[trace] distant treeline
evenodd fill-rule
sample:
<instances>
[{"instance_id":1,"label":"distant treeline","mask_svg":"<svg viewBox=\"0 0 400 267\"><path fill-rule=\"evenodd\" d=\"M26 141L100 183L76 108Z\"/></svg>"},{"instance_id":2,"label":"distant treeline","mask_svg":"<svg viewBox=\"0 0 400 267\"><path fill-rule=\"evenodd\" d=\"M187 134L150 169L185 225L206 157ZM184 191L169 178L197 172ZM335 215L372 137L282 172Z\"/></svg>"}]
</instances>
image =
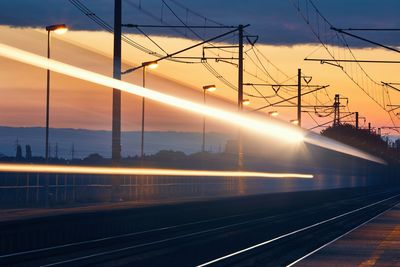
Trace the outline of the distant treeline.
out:
<instances>
[{"instance_id":1,"label":"distant treeline","mask_svg":"<svg viewBox=\"0 0 400 267\"><path fill-rule=\"evenodd\" d=\"M347 124L340 124L338 125L329 127L321 131L321 134L327 137L334 139L338 141L360 149L371 154L382 158L389 162L398 164L400 157L400 138L391 143L387 140L382 139L381 135L372 131L368 129L356 129L353 125Z\"/></svg>"}]
</instances>

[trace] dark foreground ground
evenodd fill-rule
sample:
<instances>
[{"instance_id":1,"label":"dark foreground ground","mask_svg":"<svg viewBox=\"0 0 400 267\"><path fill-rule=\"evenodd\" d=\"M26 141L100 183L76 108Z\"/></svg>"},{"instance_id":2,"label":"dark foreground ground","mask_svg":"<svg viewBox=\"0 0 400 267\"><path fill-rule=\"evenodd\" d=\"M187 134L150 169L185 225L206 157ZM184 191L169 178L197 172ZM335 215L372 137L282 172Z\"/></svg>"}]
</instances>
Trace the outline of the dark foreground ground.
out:
<instances>
[{"instance_id":1,"label":"dark foreground ground","mask_svg":"<svg viewBox=\"0 0 400 267\"><path fill-rule=\"evenodd\" d=\"M148 207L80 213L2 222L0 228L0 266L194 266L198 265L233 266L284 266L291 263L377 215L391 208L400 202L400 188L367 188L339 189L285 193L229 198L218 200Z\"/></svg>"}]
</instances>

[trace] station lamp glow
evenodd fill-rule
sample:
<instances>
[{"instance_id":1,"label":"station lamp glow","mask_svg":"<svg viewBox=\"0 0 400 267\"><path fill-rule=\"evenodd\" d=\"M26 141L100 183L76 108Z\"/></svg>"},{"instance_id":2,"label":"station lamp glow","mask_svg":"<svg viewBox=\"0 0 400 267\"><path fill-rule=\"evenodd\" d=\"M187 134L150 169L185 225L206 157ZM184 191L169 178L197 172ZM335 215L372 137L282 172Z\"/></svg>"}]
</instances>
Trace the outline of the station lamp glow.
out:
<instances>
[{"instance_id":1,"label":"station lamp glow","mask_svg":"<svg viewBox=\"0 0 400 267\"><path fill-rule=\"evenodd\" d=\"M295 125L298 125L299 123L300 122L296 119L292 120L290 120L290 124L291 123Z\"/></svg>"},{"instance_id":2,"label":"station lamp glow","mask_svg":"<svg viewBox=\"0 0 400 267\"><path fill-rule=\"evenodd\" d=\"M59 35L61 35L67 32L68 30L67 26L64 24L56 24L58 25L54 25L46 26L46 31L50 32L50 31L55 33Z\"/></svg>"},{"instance_id":3,"label":"station lamp glow","mask_svg":"<svg viewBox=\"0 0 400 267\"><path fill-rule=\"evenodd\" d=\"M146 62L142 63L142 66L145 67L152 69L156 69L158 66L158 62L156 61L148 61L150 62Z\"/></svg>"},{"instance_id":4,"label":"station lamp glow","mask_svg":"<svg viewBox=\"0 0 400 267\"><path fill-rule=\"evenodd\" d=\"M279 115L278 111L272 111L268 112L269 116L277 117Z\"/></svg>"},{"instance_id":5,"label":"station lamp glow","mask_svg":"<svg viewBox=\"0 0 400 267\"><path fill-rule=\"evenodd\" d=\"M242 101L243 105L247 106L250 105L250 100L248 99L243 99Z\"/></svg>"},{"instance_id":6,"label":"station lamp glow","mask_svg":"<svg viewBox=\"0 0 400 267\"><path fill-rule=\"evenodd\" d=\"M206 91L212 92L216 90L217 89L215 85L205 85L207 86L203 86L203 90Z\"/></svg>"}]
</instances>

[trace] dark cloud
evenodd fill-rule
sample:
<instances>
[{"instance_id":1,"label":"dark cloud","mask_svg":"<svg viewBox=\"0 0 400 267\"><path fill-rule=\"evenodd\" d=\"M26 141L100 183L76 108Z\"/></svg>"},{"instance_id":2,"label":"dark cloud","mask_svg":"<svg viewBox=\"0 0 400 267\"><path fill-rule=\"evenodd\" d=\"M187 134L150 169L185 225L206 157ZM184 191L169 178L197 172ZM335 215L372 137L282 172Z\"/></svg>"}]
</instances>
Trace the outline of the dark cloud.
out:
<instances>
[{"instance_id":1,"label":"dark cloud","mask_svg":"<svg viewBox=\"0 0 400 267\"><path fill-rule=\"evenodd\" d=\"M190 9L211 19L227 25L250 24L249 33L260 35L259 42L271 44L287 45L317 42L306 24L300 17L292 4L292 0L201 0L166 0L166 2L183 21L193 25L215 25L211 21L186 10L176 3L181 3ZM96 30L101 29L67 0L19 0L17 1L0 1L0 23L15 26L34 26L43 27L48 24L59 23L65 23L75 29ZM400 28L398 17L398 11L400 7L400 1L396 0L314 0L314 2L327 19L334 25L340 28L355 27L381 27ZM123 23L156 24L166 23L172 25L177 25L181 23L160 0L123 0ZM96 14L112 25L113 15L113 0L80 0ZM388 33L363 33L364 36L389 45L400 45L400 35L396 32ZM192 32L183 29L177 30L154 30L146 30L150 33L177 36L184 34L192 39L196 37ZM210 36L223 32L218 30L204 32L203 30L197 30L198 36ZM304 12L315 25L315 14L311 12L307 13L307 6L303 5ZM349 39L351 44L357 46L368 46L368 44ZM298 0L293 0L296 4Z\"/></svg>"}]
</instances>

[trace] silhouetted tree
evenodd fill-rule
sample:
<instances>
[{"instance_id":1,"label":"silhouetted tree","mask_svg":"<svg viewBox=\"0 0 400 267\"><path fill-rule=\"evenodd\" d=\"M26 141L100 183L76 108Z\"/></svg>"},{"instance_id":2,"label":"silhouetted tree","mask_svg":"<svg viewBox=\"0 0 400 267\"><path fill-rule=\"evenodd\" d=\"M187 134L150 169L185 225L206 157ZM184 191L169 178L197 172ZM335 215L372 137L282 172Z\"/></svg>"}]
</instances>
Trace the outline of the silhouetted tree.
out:
<instances>
[{"instance_id":1,"label":"silhouetted tree","mask_svg":"<svg viewBox=\"0 0 400 267\"><path fill-rule=\"evenodd\" d=\"M367 129L357 129L353 126L349 124L339 124L341 125L333 126L329 127L321 131L321 135L323 135L354 147L358 148L362 150L386 159L387 159L393 156L390 154L388 144L383 140L381 136L373 132L371 132Z\"/></svg>"},{"instance_id":2,"label":"silhouetted tree","mask_svg":"<svg viewBox=\"0 0 400 267\"><path fill-rule=\"evenodd\" d=\"M100 164L104 163L105 160L104 157L97 153L93 153L91 154L82 160L85 162L95 164Z\"/></svg>"}]
</instances>

